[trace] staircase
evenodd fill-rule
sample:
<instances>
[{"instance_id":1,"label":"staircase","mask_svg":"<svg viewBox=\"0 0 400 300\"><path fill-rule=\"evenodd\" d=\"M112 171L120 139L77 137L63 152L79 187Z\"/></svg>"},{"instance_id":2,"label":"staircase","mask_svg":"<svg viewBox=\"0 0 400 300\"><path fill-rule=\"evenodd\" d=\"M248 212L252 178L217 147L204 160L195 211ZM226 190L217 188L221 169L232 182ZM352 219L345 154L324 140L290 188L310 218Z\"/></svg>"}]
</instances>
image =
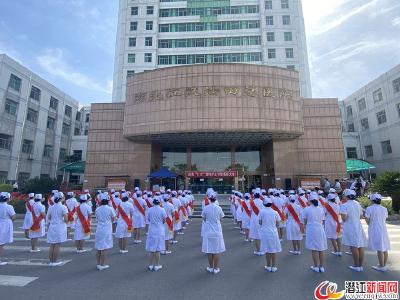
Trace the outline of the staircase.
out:
<instances>
[{"instance_id":1,"label":"staircase","mask_svg":"<svg viewBox=\"0 0 400 300\"><path fill-rule=\"evenodd\" d=\"M193 215L192 218L201 218L202 207L202 203L200 199L204 199L204 195L196 195L196 202L195 200L194 208L195 210ZM225 215L225 218L231 218L233 217L230 210L230 204L225 203L227 202L227 201L223 199L219 199L220 206L222 209Z\"/></svg>"}]
</instances>

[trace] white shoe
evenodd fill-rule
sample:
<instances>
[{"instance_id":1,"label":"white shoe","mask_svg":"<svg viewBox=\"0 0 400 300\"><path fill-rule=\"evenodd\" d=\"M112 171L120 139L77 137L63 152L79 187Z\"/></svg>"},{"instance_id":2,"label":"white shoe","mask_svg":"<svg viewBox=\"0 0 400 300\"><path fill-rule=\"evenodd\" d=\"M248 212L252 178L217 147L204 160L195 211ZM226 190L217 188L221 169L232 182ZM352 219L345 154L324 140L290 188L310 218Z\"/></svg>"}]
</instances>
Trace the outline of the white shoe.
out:
<instances>
[{"instance_id":1,"label":"white shoe","mask_svg":"<svg viewBox=\"0 0 400 300\"><path fill-rule=\"evenodd\" d=\"M338 257L342 257L342 252L336 252L336 254Z\"/></svg>"},{"instance_id":2,"label":"white shoe","mask_svg":"<svg viewBox=\"0 0 400 300\"><path fill-rule=\"evenodd\" d=\"M349 266L350 269L356 272L362 272L361 268L359 267Z\"/></svg>"},{"instance_id":3,"label":"white shoe","mask_svg":"<svg viewBox=\"0 0 400 300\"><path fill-rule=\"evenodd\" d=\"M166 256L168 254L172 254L172 251L168 251L170 250L166 251L165 252Z\"/></svg>"},{"instance_id":4,"label":"white shoe","mask_svg":"<svg viewBox=\"0 0 400 300\"><path fill-rule=\"evenodd\" d=\"M372 266L373 269L377 271L383 272L387 272L388 270L387 266L383 267L376 266Z\"/></svg>"},{"instance_id":5,"label":"white shoe","mask_svg":"<svg viewBox=\"0 0 400 300\"><path fill-rule=\"evenodd\" d=\"M121 250L121 254L125 254L129 252L128 250Z\"/></svg>"},{"instance_id":6,"label":"white shoe","mask_svg":"<svg viewBox=\"0 0 400 300\"><path fill-rule=\"evenodd\" d=\"M166 251L160 251L161 256L162 255L166 255Z\"/></svg>"},{"instance_id":7,"label":"white shoe","mask_svg":"<svg viewBox=\"0 0 400 300\"><path fill-rule=\"evenodd\" d=\"M171 244L177 244L179 242L177 240L173 240L172 239Z\"/></svg>"},{"instance_id":8,"label":"white shoe","mask_svg":"<svg viewBox=\"0 0 400 300\"><path fill-rule=\"evenodd\" d=\"M348 251L346 251L345 254L350 255L352 255L352 252Z\"/></svg>"},{"instance_id":9,"label":"white shoe","mask_svg":"<svg viewBox=\"0 0 400 300\"><path fill-rule=\"evenodd\" d=\"M209 267L206 268L206 269L208 273L213 273L214 271L214 269Z\"/></svg>"},{"instance_id":10,"label":"white shoe","mask_svg":"<svg viewBox=\"0 0 400 300\"><path fill-rule=\"evenodd\" d=\"M271 272L274 272L272 273L277 272L278 268L276 267L271 267Z\"/></svg>"},{"instance_id":11,"label":"white shoe","mask_svg":"<svg viewBox=\"0 0 400 300\"><path fill-rule=\"evenodd\" d=\"M162 269L163 266L161 265L157 265L159 266L154 266L154 271L158 271Z\"/></svg>"},{"instance_id":12,"label":"white shoe","mask_svg":"<svg viewBox=\"0 0 400 300\"><path fill-rule=\"evenodd\" d=\"M53 262L53 267L59 266L63 265L63 262L55 262L54 264Z\"/></svg>"},{"instance_id":13,"label":"white shoe","mask_svg":"<svg viewBox=\"0 0 400 300\"><path fill-rule=\"evenodd\" d=\"M216 274L220 273L221 270L218 268L219 269L214 269L213 273L214 271L214 274Z\"/></svg>"},{"instance_id":14,"label":"white shoe","mask_svg":"<svg viewBox=\"0 0 400 300\"><path fill-rule=\"evenodd\" d=\"M154 269L154 266L152 265L151 265L147 268L151 271L155 270Z\"/></svg>"},{"instance_id":15,"label":"white shoe","mask_svg":"<svg viewBox=\"0 0 400 300\"><path fill-rule=\"evenodd\" d=\"M8 262L0 262L0 266L4 266L8 264Z\"/></svg>"},{"instance_id":16,"label":"white shoe","mask_svg":"<svg viewBox=\"0 0 400 300\"><path fill-rule=\"evenodd\" d=\"M301 255L301 251L296 251L296 255Z\"/></svg>"},{"instance_id":17,"label":"white shoe","mask_svg":"<svg viewBox=\"0 0 400 300\"><path fill-rule=\"evenodd\" d=\"M111 266L107 265L103 265L105 266L100 265L98 269L99 270L101 271L109 268Z\"/></svg>"},{"instance_id":18,"label":"white shoe","mask_svg":"<svg viewBox=\"0 0 400 300\"><path fill-rule=\"evenodd\" d=\"M183 230L188 229L186 227L182 227Z\"/></svg>"},{"instance_id":19,"label":"white shoe","mask_svg":"<svg viewBox=\"0 0 400 300\"><path fill-rule=\"evenodd\" d=\"M31 248L30 253L37 253L41 251L38 247L37 249L32 249Z\"/></svg>"},{"instance_id":20,"label":"white shoe","mask_svg":"<svg viewBox=\"0 0 400 300\"><path fill-rule=\"evenodd\" d=\"M318 267L311 266L310 269L315 272L319 273L320 271Z\"/></svg>"},{"instance_id":21,"label":"white shoe","mask_svg":"<svg viewBox=\"0 0 400 300\"><path fill-rule=\"evenodd\" d=\"M266 271L271 272L271 267L268 266L264 266L264 268Z\"/></svg>"},{"instance_id":22,"label":"white shoe","mask_svg":"<svg viewBox=\"0 0 400 300\"><path fill-rule=\"evenodd\" d=\"M235 225L234 229L240 229L240 227L236 226Z\"/></svg>"},{"instance_id":23,"label":"white shoe","mask_svg":"<svg viewBox=\"0 0 400 300\"><path fill-rule=\"evenodd\" d=\"M77 255L78 254L82 253L82 250L76 250Z\"/></svg>"},{"instance_id":24,"label":"white shoe","mask_svg":"<svg viewBox=\"0 0 400 300\"><path fill-rule=\"evenodd\" d=\"M320 273L325 273L325 271L324 267L320 267L319 270Z\"/></svg>"},{"instance_id":25,"label":"white shoe","mask_svg":"<svg viewBox=\"0 0 400 300\"><path fill-rule=\"evenodd\" d=\"M244 239L245 242L250 242L250 240L248 239Z\"/></svg>"},{"instance_id":26,"label":"white shoe","mask_svg":"<svg viewBox=\"0 0 400 300\"><path fill-rule=\"evenodd\" d=\"M290 250L289 253L296 255L297 255L297 251Z\"/></svg>"},{"instance_id":27,"label":"white shoe","mask_svg":"<svg viewBox=\"0 0 400 300\"><path fill-rule=\"evenodd\" d=\"M53 267L54 265L55 264L51 262L47 265L50 267Z\"/></svg>"},{"instance_id":28,"label":"white shoe","mask_svg":"<svg viewBox=\"0 0 400 300\"><path fill-rule=\"evenodd\" d=\"M99 270L101 269L101 265L96 265L96 269Z\"/></svg>"}]
</instances>

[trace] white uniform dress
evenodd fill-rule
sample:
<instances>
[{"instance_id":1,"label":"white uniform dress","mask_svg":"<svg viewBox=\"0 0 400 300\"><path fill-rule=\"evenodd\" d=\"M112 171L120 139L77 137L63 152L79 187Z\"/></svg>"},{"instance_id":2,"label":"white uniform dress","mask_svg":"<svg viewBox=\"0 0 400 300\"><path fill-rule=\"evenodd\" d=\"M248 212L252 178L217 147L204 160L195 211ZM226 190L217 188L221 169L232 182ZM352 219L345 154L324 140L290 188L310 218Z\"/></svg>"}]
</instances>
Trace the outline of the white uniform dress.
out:
<instances>
[{"instance_id":1,"label":"white uniform dress","mask_svg":"<svg viewBox=\"0 0 400 300\"><path fill-rule=\"evenodd\" d=\"M26 213L24 219L23 225L23 229L26 230L30 229L33 224L33 220L31 211L27 208L27 204L25 205L26 209ZM27 203L33 207L34 202L35 203L34 199L30 199Z\"/></svg>"},{"instance_id":2,"label":"white uniform dress","mask_svg":"<svg viewBox=\"0 0 400 300\"><path fill-rule=\"evenodd\" d=\"M95 248L98 250L104 250L109 249L113 247L112 225L112 221L115 216L115 212L113 208L107 205L101 205L96 209L95 213L97 225L95 237Z\"/></svg>"},{"instance_id":3,"label":"white uniform dress","mask_svg":"<svg viewBox=\"0 0 400 300\"><path fill-rule=\"evenodd\" d=\"M68 210L67 212L72 211L79 205L78 201L73 197L74 198L70 198L65 201L65 204ZM74 219L74 220L70 222L68 220L67 224L67 227L72 228L74 228L75 224L75 221L76 213L72 216Z\"/></svg>"},{"instance_id":4,"label":"white uniform dress","mask_svg":"<svg viewBox=\"0 0 400 300\"><path fill-rule=\"evenodd\" d=\"M164 223L167 216L166 211L158 205L154 205L153 207L148 210L147 219L149 223L148 234L146 241L146 251L151 252L158 252L165 251L165 230Z\"/></svg>"},{"instance_id":5,"label":"white uniform dress","mask_svg":"<svg viewBox=\"0 0 400 300\"><path fill-rule=\"evenodd\" d=\"M5 202L1 202L0 205L0 245L8 244L13 242L13 223L11 218L15 215L14 207L10 205Z\"/></svg>"},{"instance_id":6,"label":"white uniform dress","mask_svg":"<svg viewBox=\"0 0 400 300\"><path fill-rule=\"evenodd\" d=\"M275 196L274 198L273 196L273 202L278 209L282 212L286 203L286 201L283 197L279 196ZM279 228L283 228L286 227L286 222L285 222L282 220L281 219L279 226Z\"/></svg>"},{"instance_id":7,"label":"white uniform dress","mask_svg":"<svg viewBox=\"0 0 400 300\"><path fill-rule=\"evenodd\" d=\"M49 223L47 237L47 243L52 244L64 243L67 239L67 225L65 221L64 222L64 217L68 212L67 208L61 202L59 202L50 207L49 208L47 214L47 220L49 220Z\"/></svg>"},{"instance_id":8,"label":"white uniform dress","mask_svg":"<svg viewBox=\"0 0 400 300\"><path fill-rule=\"evenodd\" d=\"M306 229L306 236L305 247L310 250L319 251L324 251L328 249L326 235L324 229L323 224L322 224L325 218L325 214L323 209L319 206L311 205L303 210L303 219L307 220Z\"/></svg>"},{"instance_id":9,"label":"white uniform dress","mask_svg":"<svg viewBox=\"0 0 400 300\"><path fill-rule=\"evenodd\" d=\"M250 229L249 236L251 239L255 239L259 240L260 238L259 228L260 229L259 221L258 217L253 210L251 210ZM262 199L256 198L252 201L254 201L254 203L260 211L264 208Z\"/></svg>"},{"instance_id":10,"label":"white uniform dress","mask_svg":"<svg viewBox=\"0 0 400 300\"><path fill-rule=\"evenodd\" d=\"M145 217L136 206L137 205L133 205L134 209L133 220L133 226L135 229L140 228L144 228L145 226ZM146 202L143 198L139 197L137 200L140 206L142 206L145 211L146 206Z\"/></svg>"},{"instance_id":11,"label":"white uniform dress","mask_svg":"<svg viewBox=\"0 0 400 300\"><path fill-rule=\"evenodd\" d=\"M207 206L206 206L202 212L202 216L203 220L205 219L203 232L202 247L202 252L209 254L216 254L221 253L226 251L225 246L222 228L220 220L224 217L224 212L223 214L222 208L214 203L211 203Z\"/></svg>"},{"instance_id":12,"label":"white uniform dress","mask_svg":"<svg viewBox=\"0 0 400 300\"><path fill-rule=\"evenodd\" d=\"M74 236L74 240L86 240L90 238L90 232L89 234L85 234L85 233L79 218L76 218ZM86 202L80 204L80 210L85 219L89 219L88 218L92 213L92 209Z\"/></svg>"},{"instance_id":13,"label":"white uniform dress","mask_svg":"<svg viewBox=\"0 0 400 300\"><path fill-rule=\"evenodd\" d=\"M179 209L180 211L180 206L182 205L180 200L179 199L174 197L173 199L172 197L172 203L174 207L174 211L178 211L178 214L180 214ZM177 231L181 229L182 228L181 223L182 220L180 218L179 222L175 222L175 219L173 222L173 227L174 231Z\"/></svg>"},{"instance_id":14,"label":"white uniform dress","mask_svg":"<svg viewBox=\"0 0 400 300\"><path fill-rule=\"evenodd\" d=\"M247 206L249 213L250 211L250 215L249 217L247 213L243 208L242 215L242 228L245 229L250 229L250 224L251 212L251 208L249 202L249 200L243 200L243 205Z\"/></svg>"},{"instance_id":15,"label":"white uniform dress","mask_svg":"<svg viewBox=\"0 0 400 300\"><path fill-rule=\"evenodd\" d=\"M116 238L126 238L131 237L131 232L128 231L128 226L117 209L117 213L118 217L116 230L115 235ZM132 204L127 201L121 203L120 206L124 211L129 218L134 215L134 209Z\"/></svg>"},{"instance_id":16,"label":"white uniform dress","mask_svg":"<svg viewBox=\"0 0 400 300\"><path fill-rule=\"evenodd\" d=\"M236 207L237 205L236 214L236 220L239 222L241 222L243 217L242 214L242 208L241 201L244 201L238 197L236 199Z\"/></svg>"},{"instance_id":17,"label":"white uniform dress","mask_svg":"<svg viewBox=\"0 0 400 300\"><path fill-rule=\"evenodd\" d=\"M291 241L296 240L294 241L299 241L303 239L303 234L300 227L295 220L292 215L289 211L287 207L286 207L284 212L287 217L286 230L286 236L287 240ZM297 214L299 218L300 222L302 222L301 218L302 214L302 210L301 206L296 204L297 203L289 203L286 205L291 205Z\"/></svg>"},{"instance_id":18,"label":"white uniform dress","mask_svg":"<svg viewBox=\"0 0 400 300\"><path fill-rule=\"evenodd\" d=\"M40 228L36 231L29 230L29 238L31 239L36 238L40 238L44 236L45 236L45 220L43 219L40 223ZM33 210L35 214L36 217L38 217L43 213L45 213L45 207L40 201L36 201L33 206Z\"/></svg>"},{"instance_id":19,"label":"white uniform dress","mask_svg":"<svg viewBox=\"0 0 400 300\"><path fill-rule=\"evenodd\" d=\"M328 239L336 239L341 237L341 233L337 234L337 224L336 222L326 208L324 208L326 216L325 225L325 229L326 235ZM326 205L329 205L337 215L340 211L340 206L334 202L330 201L328 201ZM341 218L340 215L338 216L339 222L341 222Z\"/></svg>"},{"instance_id":20,"label":"white uniform dress","mask_svg":"<svg viewBox=\"0 0 400 300\"><path fill-rule=\"evenodd\" d=\"M173 222L173 215L174 207L171 203L167 201L168 202L164 202L164 206L163 207L166 213L167 217L169 217L172 222ZM173 236L173 232L170 232L169 228L167 224L167 223L164 224L165 230L165 240L171 240Z\"/></svg>"},{"instance_id":21,"label":"white uniform dress","mask_svg":"<svg viewBox=\"0 0 400 300\"><path fill-rule=\"evenodd\" d=\"M363 213L361 205L355 200L349 200L341 206L340 211L341 214L347 215L347 219L343 223L343 230L342 243L347 246L354 247L358 248L367 246L367 241L366 236L361 223L360 218Z\"/></svg>"},{"instance_id":22,"label":"white uniform dress","mask_svg":"<svg viewBox=\"0 0 400 300\"><path fill-rule=\"evenodd\" d=\"M390 251L390 243L388 234L386 226L386 220L388 216L388 212L386 208L382 206L377 204L373 204L366 209L365 215L370 221L368 229L369 246L371 250L376 251Z\"/></svg>"},{"instance_id":23,"label":"white uniform dress","mask_svg":"<svg viewBox=\"0 0 400 300\"><path fill-rule=\"evenodd\" d=\"M277 226L277 222L281 221L279 214L271 208L268 207L261 210L258 217L262 224L260 227L260 251L262 254L269 253L277 253L282 251L281 245L278 233Z\"/></svg>"}]
</instances>

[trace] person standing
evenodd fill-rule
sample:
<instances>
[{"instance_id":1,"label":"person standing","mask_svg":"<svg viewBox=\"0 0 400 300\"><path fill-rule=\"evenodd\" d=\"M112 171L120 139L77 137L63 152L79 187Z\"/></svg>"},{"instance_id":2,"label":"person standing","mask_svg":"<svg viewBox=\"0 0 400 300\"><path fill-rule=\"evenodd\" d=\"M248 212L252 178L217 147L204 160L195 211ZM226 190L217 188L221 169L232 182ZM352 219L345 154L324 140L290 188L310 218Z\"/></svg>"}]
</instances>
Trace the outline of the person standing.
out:
<instances>
[{"instance_id":1,"label":"person standing","mask_svg":"<svg viewBox=\"0 0 400 300\"><path fill-rule=\"evenodd\" d=\"M45 219L46 215L45 211L45 207L41 202L43 199L42 194L36 194L34 199L35 201L32 207L33 208L32 213L32 225L29 231L29 237L31 240L31 248L30 252L32 253L36 253L41 251L37 246L38 239L45 236Z\"/></svg>"},{"instance_id":2,"label":"person standing","mask_svg":"<svg viewBox=\"0 0 400 300\"><path fill-rule=\"evenodd\" d=\"M332 246L334 250L332 253L334 255L340 257L342 256L341 247L341 227L340 206L336 203L336 199L335 194L330 193L327 198L327 202L324 207L325 211L326 218L325 223L325 231L327 238L331 240Z\"/></svg>"},{"instance_id":3,"label":"person standing","mask_svg":"<svg viewBox=\"0 0 400 300\"><path fill-rule=\"evenodd\" d=\"M223 235L222 228L220 220L225 216L220 206L216 205L216 193L211 193L208 198L210 204L203 209L202 213L202 217L204 224L202 244L202 252L207 254L208 258L209 267L206 268L207 272L217 274L220 272L219 259L219 255L225 251L225 245Z\"/></svg>"},{"instance_id":4,"label":"person standing","mask_svg":"<svg viewBox=\"0 0 400 300\"><path fill-rule=\"evenodd\" d=\"M132 222L134 213L134 208L132 204L128 202L129 198L129 194L125 192L122 195L122 201L117 207L117 213L118 219L116 228L115 237L119 239L119 243L120 253L123 254L128 253L127 246L127 238L130 238L133 228Z\"/></svg>"},{"instance_id":5,"label":"person standing","mask_svg":"<svg viewBox=\"0 0 400 300\"><path fill-rule=\"evenodd\" d=\"M292 241L293 250L288 251L295 255L301 255L300 247L300 243L303 238L304 230L304 226L301 219L301 215L302 209L300 205L296 204L296 195L289 195L289 202L286 206L285 211L285 215L287 216L286 235L287 240Z\"/></svg>"},{"instance_id":6,"label":"person standing","mask_svg":"<svg viewBox=\"0 0 400 300\"><path fill-rule=\"evenodd\" d=\"M255 241L255 248L254 255L260 256L264 255L260 252L260 231L259 233L260 227L258 217L259 213L263 207L263 201L259 198L261 197L261 193L260 189L256 189L254 195L254 200L250 200L251 213L250 226L249 237Z\"/></svg>"},{"instance_id":7,"label":"person standing","mask_svg":"<svg viewBox=\"0 0 400 300\"><path fill-rule=\"evenodd\" d=\"M309 201L311 205L303 210L302 214L305 226L306 226L306 236L305 247L312 251L313 266L310 267L312 271L324 273L325 272L324 263L324 251L328 249L326 236L323 225L325 218L325 214L323 208L319 206L318 194L314 192L310 193Z\"/></svg>"},{"instance_id":8,"label":"person standing","mask_svg":"<svg viewBox=\"0 0 400 300\"><path fill-rule=\"evenodd\" d=\"M28 240L29 238L29 229L31 228L33 221L32 214L35 194L33 193L29 193L28 197L29 197L25 204L26 211L23 224L23 228L25 232L25 236Z\"/></svg>"},{"instance_id":9,"label":"person standing","mask_svg":"<svg viewBox=\"0 0 400 300\"><path fill-rule=\"evenodd\" d=\"M67 231L68 211L66 207L62 203L62 197L60 193L55 193L54 198L54 205L49 208L47 214L46 218L49 225L48 228L47 241L50 245L49 252L50 267L58 266L62 265L62 262L57 262L58 259L60 248L61 243L64 243L67 239Z\"/></svg>"},{"instance_id":10,"label":"person standing","mask_svg":"<svg viewBox=\"0 0 400 300\"><path fill-rule=\"evenodd\" d=\"M388 216L388 210L381 205L382 195L376 193L369 196L373 204L366 209L365 216L368 226L369 248L377 253L379 265L372 267L374 270L384 272L388 271L387 263L388 257L388 252L390 249L390 242L389 237L386 226L386 220Z\"/></svg>"},{"instance_id":11,"label":"person standing","mask_svg":"<svg viewBox=\"0 0 400 300\"><path fill-rule=\"evenodd\" d=\"M354 266L349 266L349 268L357 272L363 272L364 250L367 244L366 236L361 223L361 219L363 218L363 211L361 206L356 200L356 192L348 189L344 191L344 194L346 201L340 208L340 212L343 222L343 236L342 241L343 245L349 246L353 257Z\"/></svg>"},{"instance_id":12,"label":"person standing","mask_svg":"<svg viewBox=\"0 0 400 300\"><path fill-rule=\"evenodd\" d=\"M75 224L74 238L76 245L78 255L79 254L88 251L84 249L84 242L90 238L90 233L91 231L90 226L92 214L92 208L88 203L87 194L81 194L79 200L80 198L80 205L76 208L77 218Z\"/></svg>"},{"instance_id":13,"label":"person standing","mask_svg":"<svg viewBox=\"0 0 400 300\"><path fill-rule=\"evenodd\" d=\"M163 198L164 203L163 207L166 213L166 221L164 225L165 229L165 251L160 252L163 255L170 254L173 252L169 250L170 242L172 240L174 231L173 230L173 218L174 208L173 204L169 202L169 196Z\"/></svg>"},{"instance_id":14,"label":"person standing","mask_svg":"<svg viewBox=\"0 0 400 300\"><path fill-rule=\"evenodd\" d=\"M10 194L6 192L2 192L0 195L0 257L1 257L3 250L5 244L9 244L13 242L13 222L16 218L16 214L13 207L7 203L10 199ZM0 266L7 265L7 262L0 261Z\"/></svg>"},{"instance_id":15,"label":"person standing","mask_svg":"<svg viewBox=\"0 0 400 300\"><path fill-rule=\"evenodd\" d=\"M76 209L78 206L79 205L78 202L74 196L74 192L68 192L67 194L67 198L65 202L65 205L68 211L67 231L67 239L68 237L68 236L74 228L75 224L75 219Z\"/></svg>"},{"instance_id":16,"label":"person standing","mask_svg":"<svg viewBox=\"0 0 400 300\"><path fill-rule=\"evenodd\" d=\"M19 188L18 183L16 180L13 185L13 192L18 192Z\"/></svg>"},{"instance_id":17,"label":"person standing","mask_svg":"<svg viewBox=\"0 0 400 300\"><path fill-rule=\"evenodd\" d=\"M133 219L134 235L134 243L137 244L142 242L141 239L141 232L142 228L145 228L145 219L146 211L145 213L146 206L146 202L142 197L142 192L139 190L137 190L135 195L133 199L134 211Z\"/></svg>"},{"instance_id":18,"label":"person standing","mask_svg":"<svg viewBox=\"0 0 400 300\"><path fill-rule=\"evenodd\" d=\"M150 260L149 271L157 271L163 268L160 264L160 252L165 251L165 231L164 224L166 221L167 215L165 210L160 207L160 196L156 196L153 201L153 205L148 211L147 218L149 225L148 234L146 242L146 251L150 253Z\"/></svg>"},{"instance_id":19,"label":"person standing","mask_svg":"<svg viewBox=\"0 0 400 300\"><path fill-rule=\"evenodd\" d=\"M244 199L241 203L243 209L242 216L242 228L244 232L245 236L244 242L249 242L249 231L250 227L251 211L250 203L251 196L249 193L245 193L244 198Z\"/></svg>"},{"instance_id":20,"label":"person standing","mask_svg":"<svg viewBox=\"0 0 400 300\"><path fill-rule=\"evenodd\" d=\"M176 191L172 191L172 197L171 201L174 207L173 218L173 228L174 232L172 242L172 244L174 244L178 243L177 238L177 236L181 229L180 214L181 201L178 199Z\"/></svg>"}]
</instances>

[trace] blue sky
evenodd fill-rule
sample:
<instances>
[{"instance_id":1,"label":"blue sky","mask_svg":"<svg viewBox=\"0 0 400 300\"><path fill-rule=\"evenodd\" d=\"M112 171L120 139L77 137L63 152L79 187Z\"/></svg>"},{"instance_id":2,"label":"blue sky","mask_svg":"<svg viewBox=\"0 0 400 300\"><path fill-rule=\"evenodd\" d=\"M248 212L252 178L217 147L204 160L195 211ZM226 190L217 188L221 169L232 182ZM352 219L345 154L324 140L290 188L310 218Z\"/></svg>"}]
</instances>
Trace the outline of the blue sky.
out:
<instances>
[{"instance_id":1,"label":"blue sky","mask_svg":"<svg viewBox=\"0 0 400 300\"><path fill-rule=\"evenodd\" d=\"M118 5L119 0L1 0L0 5L0 53L8 54L78 100L83 103L111 101L114 52ZM400 0L303 0L309 55L311 77L314 97L337 97L341 99L350 94L371 80L400 63Z\"/></svg>"}]
</instances>

